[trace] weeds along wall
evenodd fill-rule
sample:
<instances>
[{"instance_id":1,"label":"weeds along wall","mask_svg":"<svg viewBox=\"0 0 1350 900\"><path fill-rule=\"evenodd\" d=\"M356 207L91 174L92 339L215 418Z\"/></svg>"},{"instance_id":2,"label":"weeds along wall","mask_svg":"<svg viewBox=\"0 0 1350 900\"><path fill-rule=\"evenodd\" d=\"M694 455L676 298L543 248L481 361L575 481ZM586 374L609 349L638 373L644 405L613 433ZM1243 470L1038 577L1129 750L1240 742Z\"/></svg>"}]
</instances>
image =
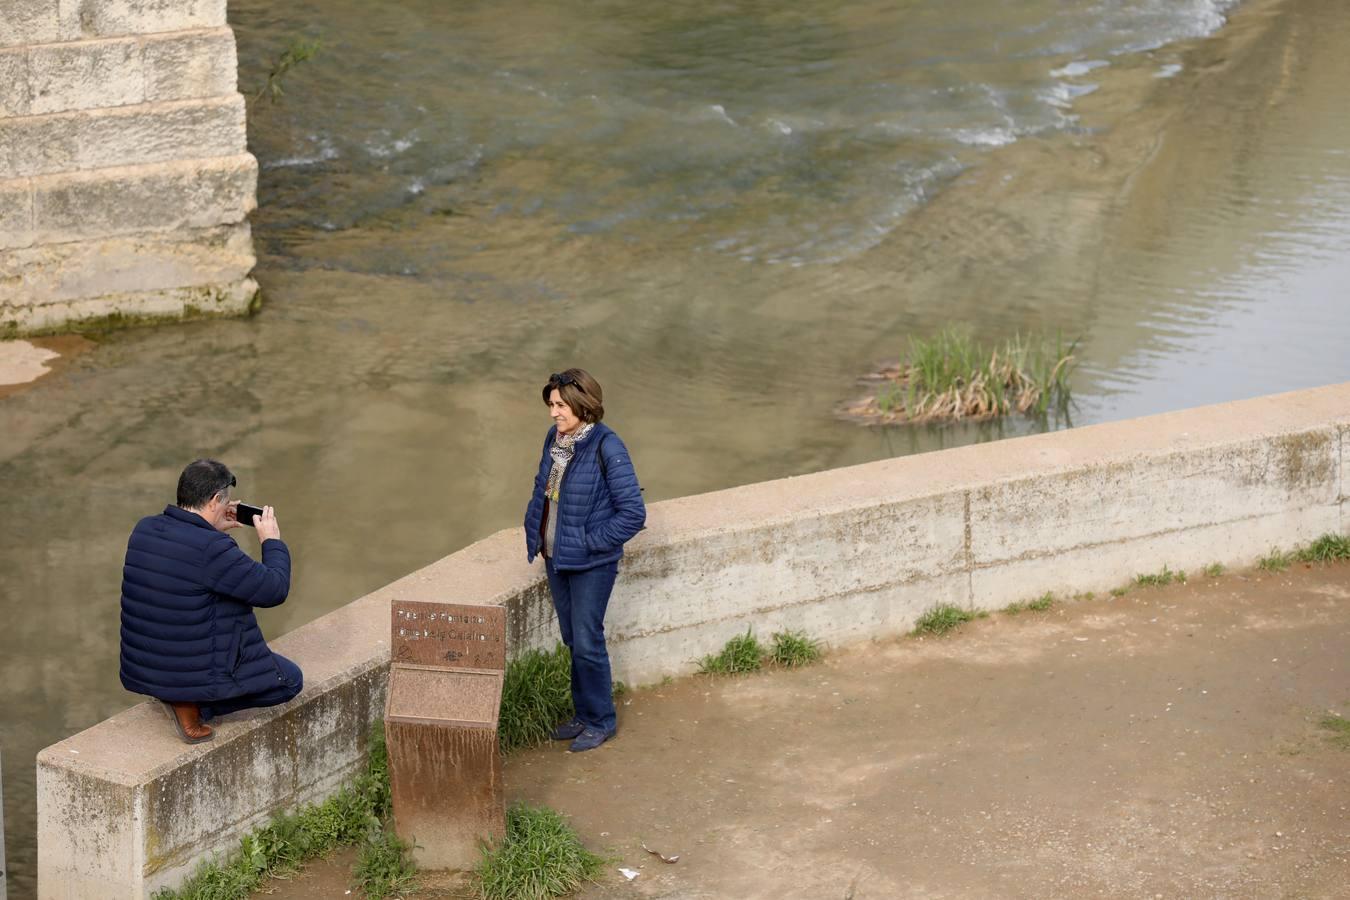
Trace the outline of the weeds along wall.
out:
<instances>
[{"instance_id":1,"label":"weeds along wall","mask_svg":"<svg viewBox=\"0 0 1350 900\"><path fill-rule=\"evenodd\" d=\"M257 163L245 148L245 103L238 91L235 38L226 24L226 0L4 0L0 14L0 338L136 320L243 313L256 297L257 286L248 276L255 260L246 214L255 207Z\"/></svg>"},{"instance_id":2,"label":"weeds along wall","mask_svg":"<svg viewBox=\"0 0 1350 900\"><path fill-rule=\"evenodd\" d=\"M873 463L652 504L647 529L630 544L606 621L616 678L636 686L693 671L698 659L750 627L760 634L791 627L831 644L898 637L936 603L991 610L1050 591L1061 594L1116 587L1144 571L1252 564L1273 547L1291 547L1328 532L1348 533L1346 451L1350 441L1350 388L1347 384ZM296 702L221 722L213 743L188 748L177 741L160 711L144 703L43 751L38 760L39 888L43 898L145 897L162 885L178 884L201 859L230 848L277 810L321 799L361 765L367 724L381 716L388 663L389 606L391 598L505 605L511 650L552 647L558 635L540 565L525 564L522 534L513 529L495 534L280 638L275 647L304 666L307 686Z\"/></svg>"}]
</instances>

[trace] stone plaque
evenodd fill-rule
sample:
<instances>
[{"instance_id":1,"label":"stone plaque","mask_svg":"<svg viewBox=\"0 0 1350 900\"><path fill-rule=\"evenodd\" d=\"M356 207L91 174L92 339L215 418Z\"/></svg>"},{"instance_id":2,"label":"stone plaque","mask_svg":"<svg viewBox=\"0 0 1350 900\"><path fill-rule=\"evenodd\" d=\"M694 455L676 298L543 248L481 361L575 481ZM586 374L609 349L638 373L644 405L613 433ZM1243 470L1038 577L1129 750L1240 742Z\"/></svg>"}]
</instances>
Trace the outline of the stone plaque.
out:
<instances>
[{"instance_id":1,"label":"stone plaque","mask_svg":"<svg viewBox=\"0 0 1350 900\"><path fill-rule=\"evenodd\" d=\"M393 665L411 665L442 669L459 669L505 671L505 611L503 607L414 601L393 600L392 605L391 640Z\"/></svg>"}]
</instances>

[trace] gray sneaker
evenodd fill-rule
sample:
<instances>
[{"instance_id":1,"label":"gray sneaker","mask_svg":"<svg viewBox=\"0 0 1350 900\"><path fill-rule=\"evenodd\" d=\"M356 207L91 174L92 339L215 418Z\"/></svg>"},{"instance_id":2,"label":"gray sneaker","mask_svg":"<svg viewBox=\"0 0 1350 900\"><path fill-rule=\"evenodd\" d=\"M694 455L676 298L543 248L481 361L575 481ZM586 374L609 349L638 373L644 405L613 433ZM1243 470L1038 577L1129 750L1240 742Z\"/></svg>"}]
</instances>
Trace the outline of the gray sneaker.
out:
<instances>
[{"instance_id":1,"label":"gray sneaker","mask_svg":"<svg viewBox=\"0 0 1350 900\"><path fill-rule=\"evenodd\" d=\"M557 725L551 733L551 740L571 740L578 737L585 729L584 725L578 718L575 718L565 723Z\"/></svg>"},{"instance_id":2,"label":"gray sneaker","mask_svg":"<svg viewBox=\"0 0 1350 900\"><path fill-rule=\"evenodd\" d=\"M594 749L615 735L617 730L605 731L586 727L573 742L570 747L570 752L582 752Z\"/></svg>"}]
</instances>

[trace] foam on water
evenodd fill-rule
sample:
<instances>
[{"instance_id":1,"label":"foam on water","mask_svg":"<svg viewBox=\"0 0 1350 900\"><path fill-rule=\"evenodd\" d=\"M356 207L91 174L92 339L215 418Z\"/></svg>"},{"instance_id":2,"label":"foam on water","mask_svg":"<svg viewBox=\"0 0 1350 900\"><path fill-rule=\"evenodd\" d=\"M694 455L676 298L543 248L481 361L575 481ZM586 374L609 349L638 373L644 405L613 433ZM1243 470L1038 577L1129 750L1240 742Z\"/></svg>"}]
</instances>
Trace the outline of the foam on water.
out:
<instances>
[{"instance_id":1,"label":"foam on water","mask_svg":"<svg viewBox=\"0 0 1350 900\"><path fill-rule=\"evenodd\" d=\"M974 129L958 129L952 132L952 137L960 143L967 146L990 147L1004 146L1012 143L1018 139L1018 133L1011 127L1002 128Z\"/></svg>"},{"instance_id":2,"label":"foam on water","mask_svg":"<svg viewBox=\"0 0 1350 900\"><path fill-rule=\"evenodd\" d=\"M1050 71L1050 76L1056 78L1079 77L1099 68L1109 66L1110 62L1103 60L1084 60L1072 62L1062 67Z\"/></svg>"},{"instance_id":3,"label":"foam on water","mask_svg":"<svg viewBox=\"0 0 1350 900\"><path fill-rule=\"evenodd\" d=\"M576 19L533 34L531 55L500 39L497 23L450 7L427 13L392 39L408 46L343 46L347 75L325 92L302 98L300 76L290 109L279 113L316 126L308 131L275 129L266 120L251 138L266 170L291 176L268 185L270 207L284 206L289 193L316 227L341 229L461 179L467 171L489 179L498 168L531 159L547 179L536 184L505 183L499 209L553 219L572 233L620 235L674 221L698 224L705 247L750 228L756 239L734 241L737 257L829 264L875 244L874 234L915 208L912 179L951 163L959 168L1022 138L1076 126L1074 103L1098 87L1082 79L1127 52L1209 32L1221 26L1234 0L1032 0L1016 4L987 4L965 21L942 0L920 0L900 10L879 0L803 7L792 15L711 13L697 0L678 0L673 18L650 11L632 18L578 8L568 14ZM337 191L313 185L338 158L353 176ZM399 85L417 86L391 94L386 89L396 60ZM737 215L727 212L729 195L737 196ZM315 147L314 130L330 136Z\"/></svg>"}]
</instances>

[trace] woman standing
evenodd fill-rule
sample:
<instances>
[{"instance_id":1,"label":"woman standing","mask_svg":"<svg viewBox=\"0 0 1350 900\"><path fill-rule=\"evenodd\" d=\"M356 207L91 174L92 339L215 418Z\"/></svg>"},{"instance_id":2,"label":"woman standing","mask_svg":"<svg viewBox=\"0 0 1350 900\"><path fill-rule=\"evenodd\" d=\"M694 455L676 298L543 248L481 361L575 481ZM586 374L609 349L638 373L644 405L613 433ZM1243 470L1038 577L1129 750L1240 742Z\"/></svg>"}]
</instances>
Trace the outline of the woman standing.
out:
<instances>
[{"instance_id":1,"label":"woman standing","mask_svg":"<svg viewBox=\"0 0 1350 900\"><path fill-rule=\"evenodd\" d=\"M603 621L625 543L645 525L645 508L629 453L619 435L603 423L603 392L597 381L583 369L573 368L551 375L541 394L554 424L547 435L524 522L528 560L542 554L563 641L571 652L571 687L576 716L571 721L558 725L551 736L556 740L570 740L573 753L593 749L615 735L616 719Z\"/></svg>"}]
</instances>

